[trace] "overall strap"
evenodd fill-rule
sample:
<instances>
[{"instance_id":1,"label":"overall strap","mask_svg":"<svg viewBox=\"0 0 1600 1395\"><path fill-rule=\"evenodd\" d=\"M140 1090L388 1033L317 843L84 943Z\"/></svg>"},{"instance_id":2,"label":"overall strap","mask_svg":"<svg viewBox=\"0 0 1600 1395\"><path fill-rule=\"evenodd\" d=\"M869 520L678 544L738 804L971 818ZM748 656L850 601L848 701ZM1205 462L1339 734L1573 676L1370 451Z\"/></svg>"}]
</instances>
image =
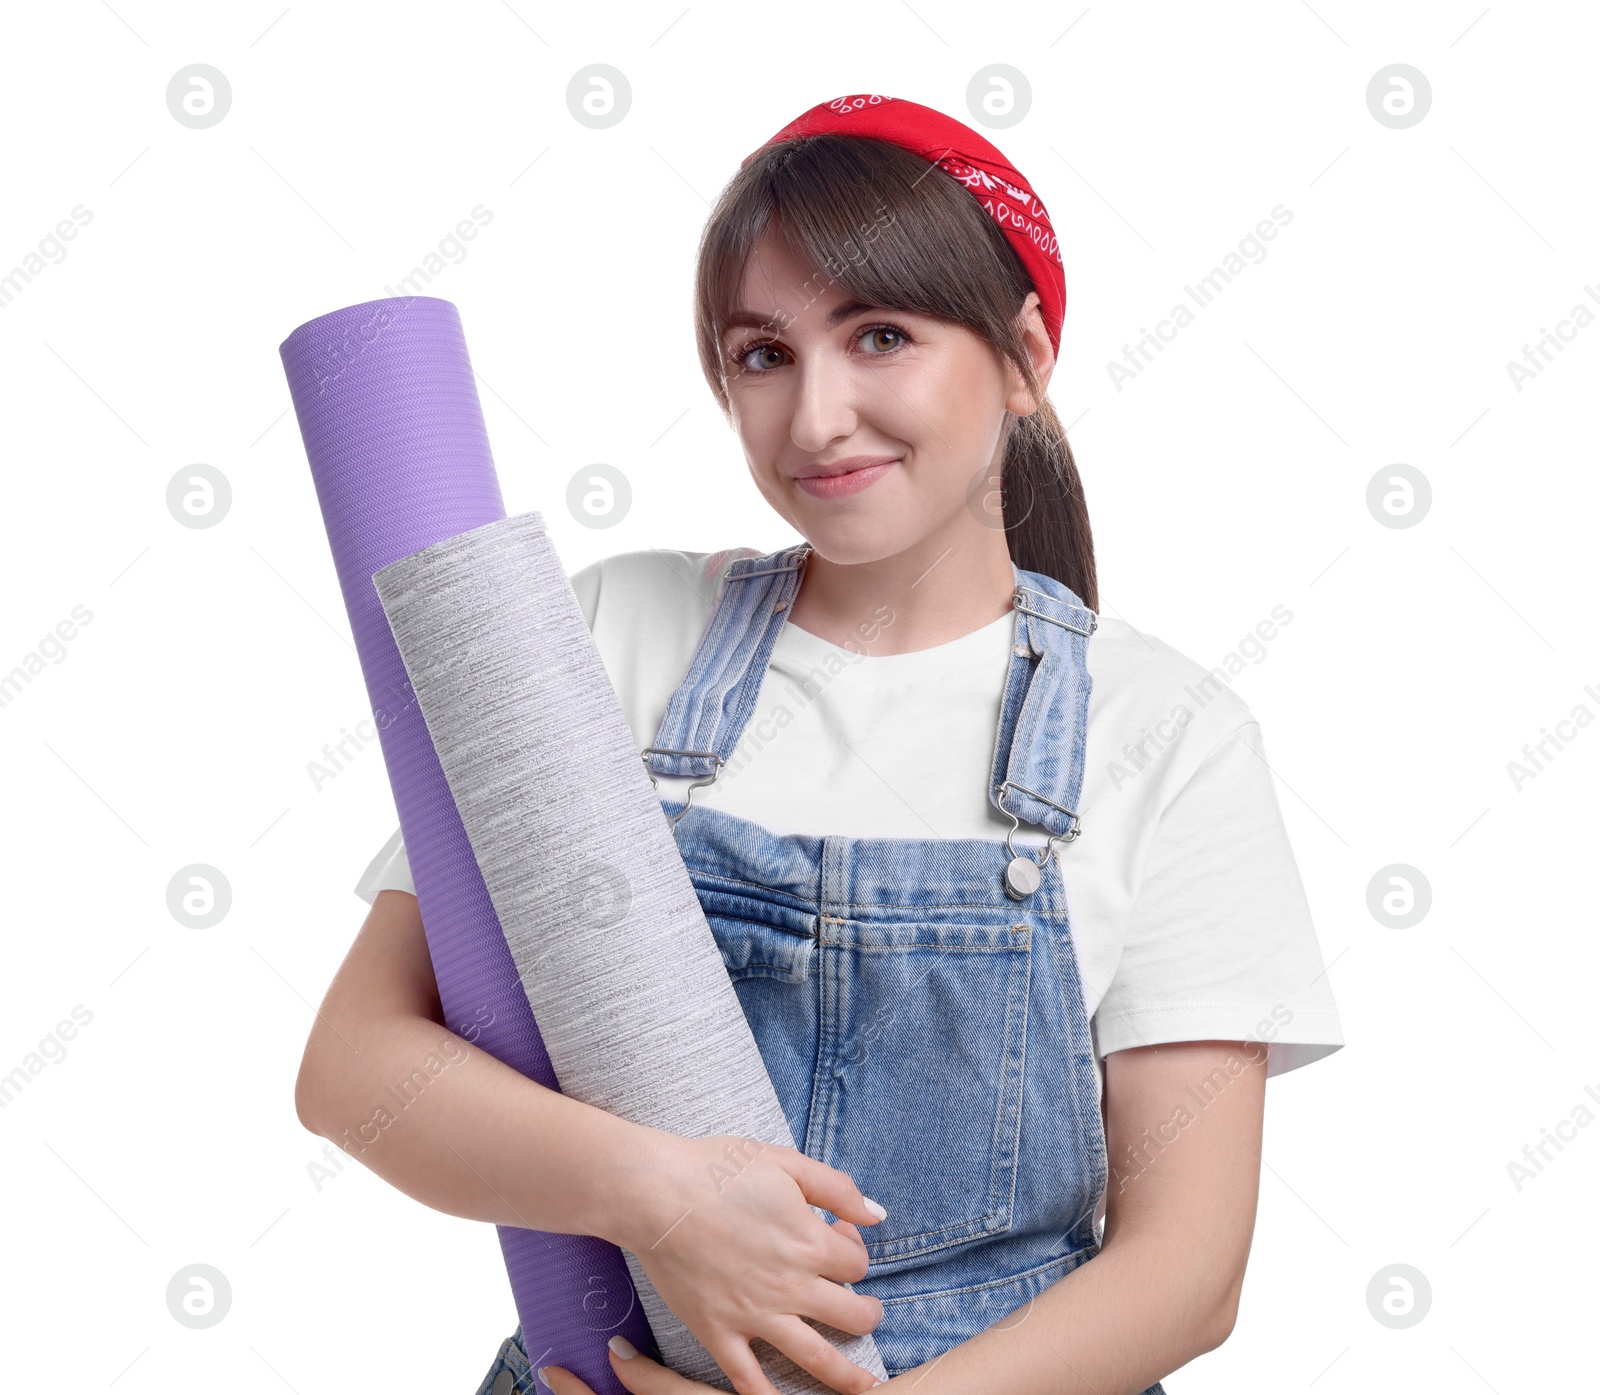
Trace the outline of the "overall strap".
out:
<instances>
[{"instance_id":1,"label":"overall strap","mask_svg":"<svg viewBox=\"0 0 1600 1395\"><path fill-rule=\"evenodd\" d=\"M651 776L712 777L730 757L753 712L772 652L798 590L810 544L802 542L773 553L734 560L725 571L711 617L684 680L670 698L654 741L642 754Z\"/></svg>"},{"instance_id":2,"label":"overall strap","mask_svg":"<svg viewBox=\"0 0 1600 1395\"><path fill-rule=\"evenodd\" d=\"M1086 656L1088 639L1097 627L1096 617L1063 582L1013 565L1013 640L1005 677L988 794L994 807L1015 820L1043 827L1056 839L1072 841L1082 829L1076 806L1083 784L1090 682ZM802 542L773 553L736 559L725 571L710 619L684 679L670 698L653 744L641 754L649 774L713 780L732 754L754 710L772 652L798 591L811 544Z\"/></svg>"},{"instance_id":3,"label":"overall strap","mask_svg":"<svg viewBox=\"0 0 1600 1395\"><path fill-rule=\"evenodd\" d=\"M1065 842L1076 838L1081 830L1077 807L1083 781L1089 699L1091 687L1086 654L1089 637L1097 627L1097 618L1068 587L1054 578L1013 566L1015 577L1013 638L995 744L989 796L996 809L1018 820L1041 826Z\"/></svg>"}]
</instances>

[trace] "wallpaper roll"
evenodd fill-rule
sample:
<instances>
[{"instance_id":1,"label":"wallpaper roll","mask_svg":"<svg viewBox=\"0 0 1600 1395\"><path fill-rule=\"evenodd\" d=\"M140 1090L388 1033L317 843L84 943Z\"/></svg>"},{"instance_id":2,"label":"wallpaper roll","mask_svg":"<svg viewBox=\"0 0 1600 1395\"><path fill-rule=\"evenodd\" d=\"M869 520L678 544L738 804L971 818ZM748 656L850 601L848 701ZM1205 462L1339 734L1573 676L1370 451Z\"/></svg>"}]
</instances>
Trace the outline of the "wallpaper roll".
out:
<instances>
[{"instance_id":1,"label":"wallpaper roll","mask_svg":"<svg viewBox=\"0 0 1600 1395\"><path fill-rule=\"evenodd\" d=\"M373 580L562 1091L627 1119L687 1137L733 1134L792 1147L792 1134L690 879L541 514L532 512L483 524L376 570ZM725 1390L733 1387L709 1353L666 1306L631 1253L623 1253L667 1366ZM775 1385L787 1393L830 1389L759 1337L750 1345ZM857 1365L887 1378L874 1341L805 1319Z\"/></svg>"},{"instance_id":2,"label":"wallpaper roll","mask_svg":"<svg viewBox=\"0 0 1600 1395\"><path fill-rule=\"evenodd\" d=\"M301 325L279 346L394 796L446 1022L455 1032L552 1090L559 1086L373 584L375 570L439 541L504 517L505 512L456 306L432 297L385 299L346 307ZM602 1239L501 1225L497 1230L528 1352L535 1364L558 1359L600 1395L627 1395L611 1368L604 1342L617 1331L647 1352L655 1348L620 1249Z\"/></svg>"}]
</instances>

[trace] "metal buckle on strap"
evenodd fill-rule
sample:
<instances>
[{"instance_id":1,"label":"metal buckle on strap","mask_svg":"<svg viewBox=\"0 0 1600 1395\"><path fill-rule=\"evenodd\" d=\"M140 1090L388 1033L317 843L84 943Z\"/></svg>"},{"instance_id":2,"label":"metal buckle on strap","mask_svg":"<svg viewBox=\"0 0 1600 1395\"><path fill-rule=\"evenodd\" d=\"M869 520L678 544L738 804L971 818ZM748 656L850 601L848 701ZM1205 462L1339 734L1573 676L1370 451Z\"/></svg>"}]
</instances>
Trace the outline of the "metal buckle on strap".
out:
<instances>
[{"instance_id":1,"label":"metal buckle on strap","mask_svg":"<svg viewBox=\"0 0 1600 1395\"><path fill-rule=\"evenodd\" d=\"M802 558L798 560L785 565L757 570L738 572L733 571L731 566L724 579L740 581L756 577L785 573L797 570L805 562Z\"/></svg>"},{"instance_id":2,"label":"metal buckle on strap","mask_svg":"<svg viewBox=\"0 0 1600 1395\"><path fill-rule=\"evenodd\" d=\"M723 575L725 580L741 580L796 571L804 567L813 549L810 545L797 545L773 555L780 556L790 552L795 553L785 563L756 570L736 571L741 561L762 561L761 555L738 559L729 564Z\"/></svg>"},{"instance_id":3,"label":"metal buckle on strap","mask_svg":"<svg viewBox=\"0 0 1600 1395\"><path fill-rule=\"evenodd\" d=\"M997 802L1002 811L1012 818L1013 826L1006 836L1006 847L1013 858L1020 856L1012 843L1012 836L1020 826L1021 821L1017 815L1003 806L1006 789L1015 789L1067 815L1073 822L1065 834L1051 834L1045 846L1044 855L1036 860L1041 868L1046 864L1058 841L1070 843L1081 834L1081 820L1077 813L1014 781L1006 779L996 791Z\"/></svg>"},{"instance_id":4,"label":"metal buckle on strap","mask_svg":"<svg viewBox=\"0 0 1600 1395\"><path fill-rule=\"evenodd\" d=\"M1027 597L1037 596L1042 600L1049 600L1058 605L1066 604L1026 586L1017 586L1013 596L1013 608L1059 625L1075 633L1087 636L1092 635L1098 627L1098 617L1086 607L1069 606L1070 611L1081 610L1089 616L1089 628L1085 630L1065 619L1036 608L1027 602Z\"/></svg>"},{"instance_id":5,"label":"metal buckle on strap","mask_svg":"<svg viewBox=\"0 0 1600 1395\"><path fill-rule=\"evenodd\" d=\"M694 781L687 787L684 808L676 815L667 815L669 826L675 833L676 824L689 810L692 804L692 797L694 789L714 783L725 761L717 752L648 747L640 753L653 789L657 789L656 777L649 769L648 756L653 753L666 754L679 754L706 758L715 761L715 767L710 775Z\"/></svg>"}]
</instances>

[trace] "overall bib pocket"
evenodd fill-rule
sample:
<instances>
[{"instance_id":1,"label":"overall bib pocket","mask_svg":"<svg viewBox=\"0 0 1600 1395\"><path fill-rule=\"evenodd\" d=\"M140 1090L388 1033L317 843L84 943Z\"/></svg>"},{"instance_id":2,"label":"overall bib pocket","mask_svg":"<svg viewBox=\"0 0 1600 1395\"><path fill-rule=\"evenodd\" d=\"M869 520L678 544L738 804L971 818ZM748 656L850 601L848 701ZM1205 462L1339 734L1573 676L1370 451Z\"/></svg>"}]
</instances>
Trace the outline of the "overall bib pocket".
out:
<instances>
[{"instance_id":1,"label":"overall bib pocket","mask_svg":"<svg viewBox=\"0 0 1600 1395\"><path fill-rule=\"evenodd\" d=\"M889 1267L1007 1230L1012 1223L1018 1162L1031 970L1030 926L861 921L823 916L820 959L821 1035L813 1133L822 1140L824 1161L847 1172L889 1211L887 1220L861 1231L871 1262Z\"/></svg>"},{"instance_id":2,"label":"overall bib pocket","mask_svg":"<svg viewBox=\"0 0 1600 1395\"><path fill-rule=\"evenodd\" d=\"M860 1232L876 1270L1004 1232L1012 1225L1019 1157L1033 934L1030 924L849 921L763 894L763 890L697 874L692 877L724 962L790 1125L797 1148L851 1175L861 1190L888 1209L887 1219Z\"/></svg>"}]
</instances>

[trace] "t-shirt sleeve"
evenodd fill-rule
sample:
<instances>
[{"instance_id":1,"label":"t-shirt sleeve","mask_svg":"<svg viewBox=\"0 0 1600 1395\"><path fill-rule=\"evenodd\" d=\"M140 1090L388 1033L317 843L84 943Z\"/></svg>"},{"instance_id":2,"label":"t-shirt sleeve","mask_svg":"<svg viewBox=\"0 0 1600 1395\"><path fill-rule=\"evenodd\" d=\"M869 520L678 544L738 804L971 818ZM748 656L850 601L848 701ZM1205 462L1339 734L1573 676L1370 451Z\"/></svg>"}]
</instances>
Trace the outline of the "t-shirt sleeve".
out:
<instances>
[{"instance_id":1,"label":"t-shirt sleeve","mask_svg":"<svg viewBox=\"0 0 1600 1395\"><path fill-rule=\"evenodd\" d=\"M1345 1042L1302 881L1284 825L1258 722L1251 719L1222 739L1163 811L1153 837L1130 913L1121 960L1094 1018L1099 1053L1164 1042L1221 1039L1267 1042L1269 1077L1329 1056Z\"/></svg>"},{"instance_id":2,"label":"t-shirt sleeve","mask_svg":"<svg viewBox=\"0 0 1600 1395\"><path fill-rule=\"evenodd\" d=\"M374 903L378 892L384 889L394 889L416 894L407 856L403 843L401 830L398 828L373 858L355 886L355 893L369 904Z\"/></svg>"},{"instance_id":3,"label":"t-shirt sleeve","mask_svg":"<svg viewBox=\"0 0 1600 1395\"><path fill-rule=\"evenodd\" d=\"M355 893L370 905L374 903L378 892L384 889L396 889L415 895L416 891L401 831L398 827L372 859L355 886ZM577 598L587 626L592 630L599 597L601 562L594 562L572 573L568 579Z\"/></svg>"}]
</instances>

